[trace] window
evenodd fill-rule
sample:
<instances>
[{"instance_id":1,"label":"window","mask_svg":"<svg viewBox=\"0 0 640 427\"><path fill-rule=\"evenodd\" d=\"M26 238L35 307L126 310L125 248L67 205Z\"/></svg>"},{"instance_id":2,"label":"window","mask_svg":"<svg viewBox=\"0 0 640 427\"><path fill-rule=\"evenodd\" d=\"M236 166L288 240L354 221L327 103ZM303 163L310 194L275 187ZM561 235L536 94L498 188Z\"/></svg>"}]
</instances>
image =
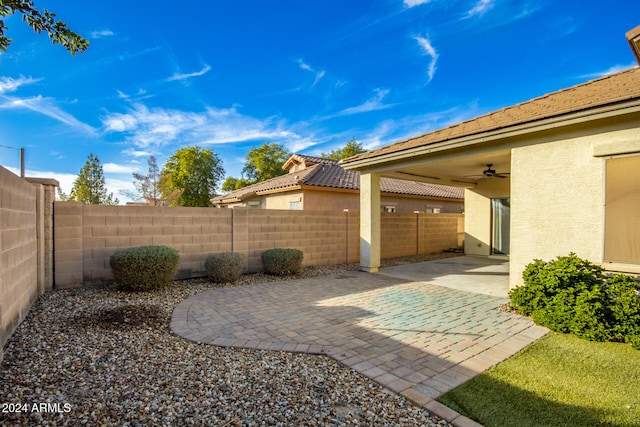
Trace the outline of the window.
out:
<instances>
[{"instance_id":1,"label":"window","mask_svg":"<svg viewBox=\"0 0 640 427\"><path fill-rule=\"evenodd\" d=\"M248 207L251 209L260 209L260 202L258 201L254 201L252 202L248 202Z\"/></svg>"},{"instance_id":2,"label":"window","mask_svg":"<svg viewBox=\"0 0 640 427\"><path fill-rule=\"evenodd\" d=\"M426 208L425 211L427 213L441 213L441 208Z\"/></svg>"},{"instance_id":3,"label":"window","mask_svg":"<svg viewBox=\"0 0 640 427\"><path fill-rule=\"evenodd\" d=\"M289 204L289 209L292 210L301 210L301 205L300 201L290 201Z\"/></svg>"},{"instance_id":4,"label":"window","mask_svg":"<svg viewBox=\"0 0 640 427\"><path fill-rule=\"evenodd\" d=\"M383 207L383 212L396 212L396 206L388 205L387 205Z\"/></svg>"},{"instance_id":5,"label":"window","mask_svg":"<svg viewBox=\"0 0 640 427\"><path fill-rule=\"evenodd\" d=\"M605 209L605 232L604 261L634 264L640 264L640 156L634 156L610 158L606 160Z\"/></svg>"}]
</instances>

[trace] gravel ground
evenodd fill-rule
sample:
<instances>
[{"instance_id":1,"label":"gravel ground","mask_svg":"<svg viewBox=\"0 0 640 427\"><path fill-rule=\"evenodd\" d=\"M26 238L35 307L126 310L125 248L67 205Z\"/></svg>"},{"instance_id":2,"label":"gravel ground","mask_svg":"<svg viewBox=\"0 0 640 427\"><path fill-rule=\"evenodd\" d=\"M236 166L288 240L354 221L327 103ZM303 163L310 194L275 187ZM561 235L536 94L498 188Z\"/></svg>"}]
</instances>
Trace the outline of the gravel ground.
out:
<instances>
[{"instance_id":1,"label":"gravel ground","mask_svg":"<svg viewBox=\"0 0 640 427\"><path fill-rule=\"evenodd\" d=\"M187 341L172 334L169 329L170 314L176 304L195 293L221 286L243 286L282 279L253 273L232 285L215 285L203 279L177 281L168 289L159 292L126 293L113 288L60 290L47 293L37 300L27 318L8 342L0 369L0 425L173 425L259 426L264 425L446 426L450 425L327 356L222 348ZM356 264L326 267L307 267L302 274L287 279L329 274L357 268ZM449 256L450 255L408 257L386 261L386 266Z\"/></svg>"}]
</instances>

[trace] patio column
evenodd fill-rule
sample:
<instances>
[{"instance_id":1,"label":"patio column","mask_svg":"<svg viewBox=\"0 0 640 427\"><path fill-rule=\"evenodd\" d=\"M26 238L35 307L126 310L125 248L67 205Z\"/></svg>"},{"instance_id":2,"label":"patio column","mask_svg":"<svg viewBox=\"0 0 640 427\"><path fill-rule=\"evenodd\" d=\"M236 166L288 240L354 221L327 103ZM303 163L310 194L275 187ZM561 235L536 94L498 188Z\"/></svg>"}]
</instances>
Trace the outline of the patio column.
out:
<instances>
[{"instance_id":1,"label":"patio column","mask_svg":"<svg viewBox=\"0 0 640 427\"><path fill-rule=\"evenodd\" d=\"M368 272L377 272L380 265L380 175L376 173L370 173L360 172L360 261L361 269Z\"/></svg>"}]
</instances>

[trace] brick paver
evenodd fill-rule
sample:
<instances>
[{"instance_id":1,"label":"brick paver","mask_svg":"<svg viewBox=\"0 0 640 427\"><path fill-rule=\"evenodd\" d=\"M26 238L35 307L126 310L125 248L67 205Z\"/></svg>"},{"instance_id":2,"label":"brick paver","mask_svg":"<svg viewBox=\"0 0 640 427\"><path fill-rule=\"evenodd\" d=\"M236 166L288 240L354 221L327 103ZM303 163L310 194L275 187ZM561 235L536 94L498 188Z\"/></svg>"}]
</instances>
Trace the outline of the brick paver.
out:
<instances>
[{"instance_id":1,"label":"brick paver","mask_svg":"<svg viewBox=\"0 0 640 427\"><path fill-rule=\"evenodd\" d=\"M434 399L517 352L548 332L526 318L497 310L507 299L460 291L403 279L362 272L349 272L341 274L299 280L215 289L192 296L177 306L172 317L171 328L174 333L189 340L221 346L287 351L329 355L344 364L421 406L435 408ZM448 413L439 415L451 418Z\"/></svg>"}]
</instances>

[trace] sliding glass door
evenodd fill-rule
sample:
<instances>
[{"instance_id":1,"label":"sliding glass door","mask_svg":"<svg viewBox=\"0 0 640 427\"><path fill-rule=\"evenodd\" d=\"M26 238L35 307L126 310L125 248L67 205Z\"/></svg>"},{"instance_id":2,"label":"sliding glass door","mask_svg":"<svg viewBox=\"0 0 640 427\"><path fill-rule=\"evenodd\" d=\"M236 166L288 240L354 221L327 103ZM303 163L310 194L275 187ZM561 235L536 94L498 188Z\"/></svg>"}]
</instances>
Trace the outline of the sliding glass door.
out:
<instances>
[{"instance_id":1,"label":"sliding glass door","mask_svg":"<svg viewBox=\"0 0 640 427\"><path fill-rule=\"evenodd\" d=\"M510 247L510 199L508 198L491 199L492 213L492 254L499 254L508 255Z\"/></svg>"}]
</instances>

